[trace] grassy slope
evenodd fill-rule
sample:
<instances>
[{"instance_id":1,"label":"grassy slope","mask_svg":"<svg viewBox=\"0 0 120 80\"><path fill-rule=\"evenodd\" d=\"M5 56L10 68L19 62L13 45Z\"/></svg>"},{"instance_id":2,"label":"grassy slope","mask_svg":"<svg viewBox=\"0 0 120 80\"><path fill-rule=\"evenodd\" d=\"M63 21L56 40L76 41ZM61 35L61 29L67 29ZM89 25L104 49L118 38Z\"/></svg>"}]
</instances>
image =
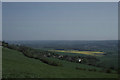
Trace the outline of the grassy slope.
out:
<instances>
[{"instance_id":1,"label":"grassy slope","mask_svg":"<svg viewBox=\"0 0 120 80\"><path fill-rule=\"evenodd\" d=\"M118 57L117 53L113 54L112 54L100 57L99 58L101 62L99 63L101 63L105 66L107 67L112 66L116 69L118 68Z\"/></svg>"},{"instance_id":2,"label":"grassy slope","mask_svg":"<svg viewBox=\"0 0 120 80\"><path fill-rule=\"evenodd\" d=\"M87 78L113 78L117 77L117 74L111 74L103 73L95 72L91 72L79 70L77 70L71 66L72 67L67 67L71 65L70 62L67 62L63 61L63 65L65 63L64 67L57 67L48 65L43 63L38 60L33 59L25 57L23 54L17 51L8 49L7 48L3 48L3 78L8 78L6 77L11 78L11 77L16 78L22 78L26 77L31 78L77 78L75 77L84 78L84 77ZM72 65L76 64L77 63L72 63ZM84 67L83 65L79 64L80 67L80 65Z\"/></svg>"},{"instance_id":3,"label":"grassy slope","mask_svg":"<svg viewBox=\"0 0 120 80\"><path fill-rule=\"evenodd\" d=\"M0 80L2 77L2 47L0 45Z\"/></svg>"}]
</instances>

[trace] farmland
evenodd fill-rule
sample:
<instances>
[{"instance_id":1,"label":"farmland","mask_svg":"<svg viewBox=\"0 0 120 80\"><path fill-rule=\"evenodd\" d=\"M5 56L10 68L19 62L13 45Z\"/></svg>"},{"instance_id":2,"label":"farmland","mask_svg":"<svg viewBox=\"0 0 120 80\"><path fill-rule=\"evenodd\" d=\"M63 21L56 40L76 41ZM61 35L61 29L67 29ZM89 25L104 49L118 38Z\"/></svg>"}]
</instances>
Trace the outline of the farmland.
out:
<instances>
[{"instance_id":1,"label":"farmland","mask_svg":"<svg viewBox=\"0 0 120 80\"><path fill-rule=\"evenodd\" d=\"M116 42L112 41L103 42L100 41L92 43L87 42L86 41L84 45L83 44L83 42L74 41L74 42L63 44L67 41L61 41L61 43L62 44L57 43L60 42L60 41L44 41L37 43L36 41L32 42L30 41L24 42L26 41L22 41L20 42L14 42L4 43L3 46L3 78L117 78L117 69L118 71L117 62L118 64L117 59L118 56L116 46ZM79 58L83 59L79 64L78 60ZM83 46L86 45L88 45L88 47ZM72 44L72 46L69 45ZM96 48L94 46L95 44ZM108 44L106 43L109 42ZM52 44L54 45L49 45ZM79 43L79 48L78 46ZM51 72L50 74L48 73Z\"/></svg>"},{"instance_id":2,"label":"farmland","mask_svg":"<svg viewBox=\"0 0 120 80\"><path fill-rule=\"evenodd\" d=\"M55 52L70 53L75 53L88 55L97 56L101 56L105 53L104 52L100 52L90 51L84 51L72 50L49 50Z\"/></svg>"},{"instance_id":3,"label":"farmland","mask_svg":"<svg viewBox=\"0 0 120 80\"><path fill-rule=\"evenodd\" d=\"M101 72L102 70L103 69L91 66L80 64L70 62L66 61L64 61L56 59L55 60L59 61L64 65L61 67L51 66L41 62L41 61L34 59L29 58L24 56L22 53L15 50L7 49L8 48L3 48L3 76L1 77L6 78L117 78L117 74L115 73L111 73L113 74L109 73ZM78 67L88 69L86 70L76 70L75 67ZM98 71L88 71L92 69L96 69ZM50 75L49 73L50 71Z\"/></svg>"}]
</instances>

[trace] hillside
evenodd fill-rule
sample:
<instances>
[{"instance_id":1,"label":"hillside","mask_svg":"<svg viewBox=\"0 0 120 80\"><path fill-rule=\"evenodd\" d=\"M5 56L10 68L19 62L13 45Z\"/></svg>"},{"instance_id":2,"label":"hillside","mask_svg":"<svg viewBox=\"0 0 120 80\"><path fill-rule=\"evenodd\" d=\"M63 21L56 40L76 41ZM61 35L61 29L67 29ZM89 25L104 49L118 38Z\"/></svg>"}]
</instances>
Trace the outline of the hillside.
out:
<instances>
[{"instance_id":1,"label":"hillside","mask_svg":"<svg viewBox=\"0 0 120 80\"><path fill-rule=\"evenodd\" d=\"M60 60L63 64L63 66L52 66L44 63L39 60L34 59L26 57L20 52L6 48L3 48L3 66L2 64L3 70L3 78L117 78L117 74L113 73L106 73L95 71L97 72L85 70L79 70L75 69L75 66L73 65L76 65L80 67L93 68L92 66L89 66L81 64L74 63Z\"/></svg>"},{"instance_id":2,"label":"hillside","mask_svg":"<svg viewBox=\"0 0 120 80\"><path fill-rule=\"evenodd\" d=\"M84 56L86 60L87 59L87 63L83 63L86 64L92 64L94 66L110 69L118 71L118 41L116 40L102 40L98 41L92 40L94 41L89 41L73 40L72 41L70 40L42 40L34 40L32 41L29 40L25 41L8 41L9 44L14 44L27 46L32 48L37 49L35 48L42 50L49 51L53 50L54 53L60 55L66 55L70 56L68 58L70 58L71 55L72 56L79 56L79 58L81 57L83 58ZM97 59L90 58L92 59L91 62L88 62L89 61L91 60L89 59L86 58L89 57L85 54L90 54L88 55L92 54L87 52L102 52L105 54L99 55L97 53L96 57L94 54L93 56ZM73 59L75 63L75 59L78 59L76 58L71 57L72 58L71 62ZM70 52L73 51L72 53ZM77 54L80 53L82 54ZM66 59L65 57L64 60ZM61 51L58 51L59 50ZM62 51L63 50L65 51ZM94 62L96 63L93 63Z\"/></svg>"},{"instance_id":3,"label":"hillside","mask_svg":"<svg viewBox=\"0 0 120 80\"><path fill-rule=\"evenodd\" d=\"M0 80L2 77L2 47L0 45Z\"/></svg>"}]
</instances>

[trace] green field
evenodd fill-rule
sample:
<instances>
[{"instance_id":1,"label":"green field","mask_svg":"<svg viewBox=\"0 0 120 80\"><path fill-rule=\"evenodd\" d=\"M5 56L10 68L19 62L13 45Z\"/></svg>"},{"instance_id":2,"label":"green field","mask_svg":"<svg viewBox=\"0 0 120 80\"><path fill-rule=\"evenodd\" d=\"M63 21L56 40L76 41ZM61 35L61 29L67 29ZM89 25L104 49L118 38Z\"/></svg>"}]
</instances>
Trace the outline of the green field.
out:
<instances>
[{"instance_id":1,"label":"green field","mask_svg":"<svg viewBox=\"0 0 120 80\"><path fill-rule=\"evenodd\" d=\"M50 51L52 51L56 53L57 54L65 55L76 56L94 56L100 60L101 61L96 64L100 64L99 63L101 64L105 66L103 67L109 68L111 66L115 68L113 69L117 69L118 67L118 56L117 52L112 52L111 54L107 53L107 55L102 55L107 52L90 51L85 51L71 50L51 50L53 49L49 50ZM95 53L95 54L94 55L94 53Z\"/></svg>"},{"instance_id":2,"label":"green field","mask_svg":"<svg viewBox=\"0 0 120 80\"><path fill-rule=\"evenodd\" d=\"M101 68L99 68L91 66L75 63L65 61L61 60L58 60L64 65L62 66L52 66L44 63L39 60L38 60L31 58L26 57L20 52L13 50L5 48L3 48L3 54L2 56L3 60L2 58L3 63L2 68L3 66L3 72L2 70L3 74L2 77L5 78L117 78L117 74L115 73L108 73L100 72L101 70ZM74 68L77 67L88 69L92 69L92 68L97 70L96 72L92 71L84 70L78 70ZM53 60L57 60L59 59L55 59ZM53 59L52 57L51 59Z\"/></svg>"},{"instance_id":3,"label":"green field","mask_svg":"<svg viewBox=\"0 0 120 80\"><path fill-rule=\"evenodd\" d=\"M0 45L0 80L2 77L2 47Z\"/></svg>"}]
</instances>

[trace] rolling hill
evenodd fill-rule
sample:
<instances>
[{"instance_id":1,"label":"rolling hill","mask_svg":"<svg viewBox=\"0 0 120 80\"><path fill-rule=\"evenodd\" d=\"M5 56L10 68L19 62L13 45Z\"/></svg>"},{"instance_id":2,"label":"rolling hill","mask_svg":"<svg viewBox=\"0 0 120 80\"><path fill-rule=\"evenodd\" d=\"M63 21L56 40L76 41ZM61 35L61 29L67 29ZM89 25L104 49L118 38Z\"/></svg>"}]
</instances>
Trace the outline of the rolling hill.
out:
<instances>
[{"instance_id":1,"label":"rolling hill","mask_svg":"<svg viewBox=\"0 0 120 80\"><path fill-rule=\"evenodd\" d=\"M115 73L108 73L100 72L101 69L96 67L90 66L87 65L74 63L60 60L58 61L62 62L63 66L52 66L44 63L39 60L33 59L34 58L29 58L23 55L22 53L15 50L12 50L7 48L3 48L3 53L2 58L3 58L2 62L3 60L3 66L2 64L3 69L3 73L2 77L5 78L117 78L117 74ZM76 66L79 67L89 69L87 70L79 70L75 68ZM94 68L98 71L87 71L92 68Z\"/></svg>"}]
</instances>

